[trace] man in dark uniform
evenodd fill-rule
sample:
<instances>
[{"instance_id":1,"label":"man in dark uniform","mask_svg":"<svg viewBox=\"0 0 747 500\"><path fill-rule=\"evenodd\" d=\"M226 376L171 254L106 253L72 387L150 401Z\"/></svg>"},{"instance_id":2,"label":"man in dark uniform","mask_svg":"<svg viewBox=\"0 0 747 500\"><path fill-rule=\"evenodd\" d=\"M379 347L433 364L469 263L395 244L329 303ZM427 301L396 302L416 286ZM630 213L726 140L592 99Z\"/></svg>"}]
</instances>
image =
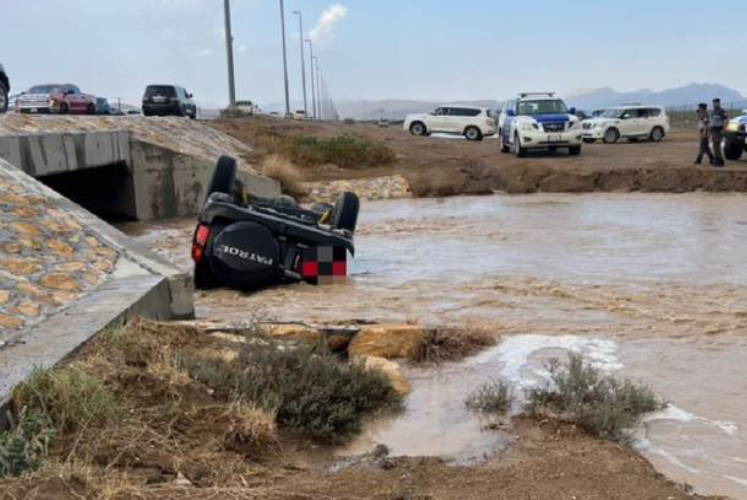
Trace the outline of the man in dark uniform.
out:
<instances>
[{"instance_id":1,"label":"man in dark uniform","mask_svg":"<svg viewBox=\"0 0 747 500\"><path fill-rule=\"evenodd\" d=\"M713 100L713 108L710 114L710 128L712 143L714 157L713 166L722 167L725 165L723 157L722 147L722 143L724 135L724 131L729 122L729 118L725 109L721 107L721 100L717 98Z\"/></svg>"},{"instance_id":2,"label":"man in dark uniform","mask_svg":"<svg viewBox=\"0 0 747 500\"><path fill-rule=\"evenodd\" d=\"M714 161L713 155L711 151L710 142L711 133L710 132L710 122L709 115L706 103L700 103L696 113L698 124L698 128L700 140L699 151L694 164L699 166L702 162L703 156L707 156L710 164L713 165Z\"/></svg>"}]
</instances>

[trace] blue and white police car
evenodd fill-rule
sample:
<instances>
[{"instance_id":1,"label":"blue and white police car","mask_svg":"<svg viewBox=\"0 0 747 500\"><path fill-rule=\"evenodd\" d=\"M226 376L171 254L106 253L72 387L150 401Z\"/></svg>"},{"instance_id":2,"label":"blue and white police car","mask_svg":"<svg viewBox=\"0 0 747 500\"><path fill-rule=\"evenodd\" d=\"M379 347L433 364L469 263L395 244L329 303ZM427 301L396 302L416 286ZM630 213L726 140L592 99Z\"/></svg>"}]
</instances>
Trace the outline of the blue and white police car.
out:
<instances>
[{"instance_id":1,"label":"blue and white police car","mask_svg":"<svg viewBox=\"0 0 747 500\"><path fill-rule=\"evenodd\" d=\"M739 160L747 149L747 110L744 110L743 115L730 120L725 133L725 139L724 156L729 160Z\"/></svg>"},{"instance_id":2,"label":"blue and white police car","mask_svg":"<svg viewBox=\"0 0 747 500\"><path fill-rule=\"evenodd\" d=\"M499 118L499 128L500 150L505 153L512 151L519 157L525 157L530 149L545 149L554 150L567 147L570 155L580 155L583 138L583 130L580 119L574 114L575 110L568 108L565 102L553 93L520 93L517 98L507 102L502 111Z\"/></svg>"}]
</instances>

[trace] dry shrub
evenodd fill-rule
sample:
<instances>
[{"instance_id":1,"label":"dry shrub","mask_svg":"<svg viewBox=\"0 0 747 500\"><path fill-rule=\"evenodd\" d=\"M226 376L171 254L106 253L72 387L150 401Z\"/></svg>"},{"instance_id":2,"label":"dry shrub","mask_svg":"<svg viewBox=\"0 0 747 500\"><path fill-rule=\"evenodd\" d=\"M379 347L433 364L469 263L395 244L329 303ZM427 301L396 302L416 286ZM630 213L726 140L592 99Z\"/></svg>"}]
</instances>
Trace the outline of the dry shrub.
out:
<instances>
[{"instance_id":1,"label":"dry shrub","mask_svg":"<svg viewBox=\"0 0 747 500\"><path fill-rule=\"evenodd\" d=\"M544 387L532 389L527 394L529 402L528 411L531 416L552 416L573 423L592 436L631 445L633 439L630 430L634 428L643 414L659 410L667 406L647 386L635 383L627 379L619 379L605 375L578 354L570 354L568 364L562 367L556 359L549 364L550 380Z\"/></svg>"},{"instance_id":2,"label":"dry shrub","mask_svg":"<svg viewBox=\"0 0 747 500\"><path fill-rule=\"evenodd\" d=\"M277 154L273 154L265 158L262 164L262 172L267 176L278 181L281 185L282 191L287 194L297 199L305 197L308 193L302 182L303 177L299 169L290 161Z\"/></svg>"},{"instance_id":3,"label":"dry shrub","mask_svg":"<svg viewBox=\"0 0 747 500\"><path fill-rule=\"evenodd\" d=\"M502 415L509 411L514 399L513 389L508 383L501 381L484 384L469 395L465 402L465 404L468 409L486 414L491 414Z\"/></svg>"},{"instance_id":4,"label":"dry shrub","mask_svg":"<svg viewBox=\"0 0 747 500\"><path fill-rule=\"evenodd\" d=\"M496 341L495 336L485 329L474 327L466 328L431 328L426 330L424 338L412 361L422 364L437 364L452 361L457 361L475 354L488 347L495 345Z\"/></svg>"},{"instance_id":5,"label":"dry shrub","mask_svg":"<svg viewBox=\"0 0 747 500\"><path fill-rule=\"evenodd\" d=\"M242 451L247 448L252 449L263 447L276 442L277 438L276 419L275 413L271 411L253 404L237 400L229 405L228 408L221 408L222 412L214 422L225 424L224 444L226 448L236 451Z\"/></svg>"}]
</instances>

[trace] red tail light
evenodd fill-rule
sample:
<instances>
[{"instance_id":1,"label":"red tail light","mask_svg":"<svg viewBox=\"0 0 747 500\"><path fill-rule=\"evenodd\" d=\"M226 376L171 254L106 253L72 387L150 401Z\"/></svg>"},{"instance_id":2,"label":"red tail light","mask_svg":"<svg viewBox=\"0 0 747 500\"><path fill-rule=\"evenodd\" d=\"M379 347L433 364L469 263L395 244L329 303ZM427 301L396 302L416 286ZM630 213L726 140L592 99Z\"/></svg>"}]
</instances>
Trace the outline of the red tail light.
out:
<instances>
[{"instance_id":1,"label":"red tail light","mask_svg":"<svg viewBox=\"0 0 747 500\"><path fill-rule=\"evenodd\" d=\"M210 234L210 230L208 226L200 224L196 229L193 243L192 254L192 258L195 263L199 262L202 258L207 245Z\"/></svg>"}]
</instances>

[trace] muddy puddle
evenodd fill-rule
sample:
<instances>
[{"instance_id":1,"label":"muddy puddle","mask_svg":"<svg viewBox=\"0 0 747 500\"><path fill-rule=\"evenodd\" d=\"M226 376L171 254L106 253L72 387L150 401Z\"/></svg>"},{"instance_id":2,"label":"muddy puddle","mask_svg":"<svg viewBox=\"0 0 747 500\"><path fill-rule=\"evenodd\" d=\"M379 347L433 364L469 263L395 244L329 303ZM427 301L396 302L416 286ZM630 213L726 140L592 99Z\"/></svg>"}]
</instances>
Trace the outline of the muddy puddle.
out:
<instances>
[{"instance_id":1,"label":"muddy puddle","mask_svg":"<svg viewBox=\"0 0 747 500\"><path fill-rule=\"evenodd\" d=\"M747 499L747 338L747 197L736 195L551 195L372 202L364 206L349 285L330 288L295 285L247 295L225 290L197 295L198 316L242 321L253 308L283 320L318 321L364 319L392 322L417 319L427 323L486 323L504 336L501 344L464 363L435 370L406 369L413 386L406 413L396 419L374 423L344 454L363 453L378 443L386 444L395 455L435 455L468 462L510 446L510 431L491 430L464 409L463 399L482 382L506 377L520 389L540 382L546 375L544 362L572 350L584 353L606 369L645 381L672 404L666 411L648 417L639 432L639 448L666 476L695 486L696 491ZM127 230L180 265L189 267L188 243L193 221L172 221L155 227L130 226Z\"/></svg>"}]
</instances>

